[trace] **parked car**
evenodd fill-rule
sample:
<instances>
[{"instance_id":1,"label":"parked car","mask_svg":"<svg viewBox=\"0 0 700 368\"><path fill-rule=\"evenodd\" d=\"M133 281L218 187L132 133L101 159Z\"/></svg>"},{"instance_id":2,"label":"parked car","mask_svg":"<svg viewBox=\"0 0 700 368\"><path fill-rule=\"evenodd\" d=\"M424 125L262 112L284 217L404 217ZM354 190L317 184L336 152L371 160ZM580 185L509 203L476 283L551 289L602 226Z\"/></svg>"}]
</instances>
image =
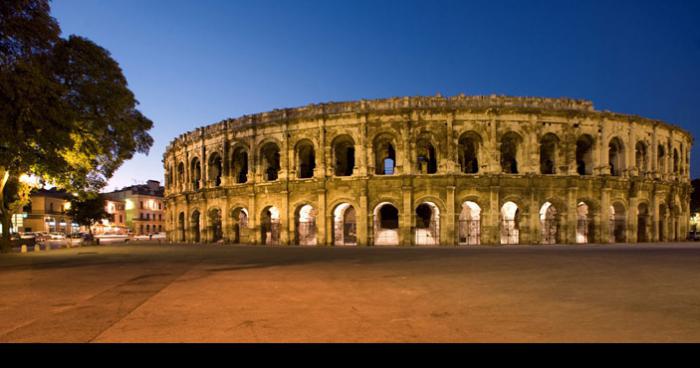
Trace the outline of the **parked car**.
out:
<instances>
[{"instance_id":1,"label":"parked car","mask_svg":"<svg viewBox=\"0 0 700 368\"><path fill-rule=\"evenodd\" d=\"M124 243L128 242L129 240L129 236L124 234L101 234L94 237L98 240L99 240L99 244Z\"/></svg>"},{"instance_id":2,"label":"parked car","mask_svg":"<svg viewBox=\"0 0 700 368\"><path fill-rule=\"evenodd\" d=\"M68 245L71 247L77 246L81 246L86 244L86 242L82 234L78 233L72 233L74 234L70 234L68 239L69 239Z\"/></svg>"}]
</instances>

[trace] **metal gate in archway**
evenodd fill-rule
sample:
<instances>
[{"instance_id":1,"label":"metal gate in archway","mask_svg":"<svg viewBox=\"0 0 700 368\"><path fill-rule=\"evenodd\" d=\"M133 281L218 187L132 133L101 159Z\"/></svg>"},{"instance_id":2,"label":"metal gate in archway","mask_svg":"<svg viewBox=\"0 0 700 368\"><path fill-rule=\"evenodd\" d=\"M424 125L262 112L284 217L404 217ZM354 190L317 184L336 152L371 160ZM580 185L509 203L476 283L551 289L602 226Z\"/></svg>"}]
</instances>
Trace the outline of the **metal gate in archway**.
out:
<instances>
[{"instance_id":1,"label":"metal gate in archway","mask_svg":"<svg viewBox=\"0 0 700 368\"><path fill-rule=\"evenodd\" d=\"M546 219L542 221L542 244L557 244L558 223L558 219Z\"/></svg>"},{"instance_id":2,"label":"metal gate in archway","mask_svg":"<svg viewBox=\"0 0 700 368\"><path fill-rule=\"evenodd\" d=\"M429 222L428 227L416 228L415 241L416 245L439 245L439 223L435 218Z\"/></svg>"},{"instance_id":3,"label":"metal gate in archway","mask_svg":"<svg viewBox=\"0 0 700 368\"><path fill-rule=\"evenodd\" d=\"M480 245L480 220L459 220L459 244L474 245Z\"/></svg>"},{"instance_id":4,"label":"metal gate in archway","mask_svg":"<svg viewBox=\"0 0 700 368\"><path fill-rule=\"evenodd\" d=\"M517 227L517 222L514 220L501 220L501 244L508 245L515 245L519 244L519 230Z\"/></svg>"},{"instance_id":5,"label":"metal gate in archway","mask_svg":"<svg viewBox=\"0 0 700 368\"><path fill-rule=\"evenodd\" d=\"M315 220L309 221L301 221L297 223L297 245L316 245L316 235L317 231L316 227Z\"/></svg>"},{"instance_id":6,"label":"metal gate in archway","mask_svg":"<svg viewBox=\"0 0 700 368\"><path fill-rule=\"evenodd\" d=\"M273 220L270 222L265 222L261 224L262 236L262 244L269 245L278 245L280 240L280 225L279 220Z\"/></svg>"}]
</instances>

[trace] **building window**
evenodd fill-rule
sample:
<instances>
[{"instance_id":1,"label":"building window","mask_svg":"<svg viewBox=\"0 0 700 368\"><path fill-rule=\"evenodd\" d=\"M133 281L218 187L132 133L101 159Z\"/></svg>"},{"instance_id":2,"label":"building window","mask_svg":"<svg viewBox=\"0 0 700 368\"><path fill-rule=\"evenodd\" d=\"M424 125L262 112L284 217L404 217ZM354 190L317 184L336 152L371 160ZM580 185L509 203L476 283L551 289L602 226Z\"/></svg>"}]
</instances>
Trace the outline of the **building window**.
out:
<instances>
[{"instance_id":1,"label":"building window","mask_svg":"<svg viewBox=\"0 0 700 368\"><path fill-rule=\"evenodd\" d=\"M140 201L140 209L143 209L144 208L143 203L143 201Z\"/></svg>"}]
</instances>

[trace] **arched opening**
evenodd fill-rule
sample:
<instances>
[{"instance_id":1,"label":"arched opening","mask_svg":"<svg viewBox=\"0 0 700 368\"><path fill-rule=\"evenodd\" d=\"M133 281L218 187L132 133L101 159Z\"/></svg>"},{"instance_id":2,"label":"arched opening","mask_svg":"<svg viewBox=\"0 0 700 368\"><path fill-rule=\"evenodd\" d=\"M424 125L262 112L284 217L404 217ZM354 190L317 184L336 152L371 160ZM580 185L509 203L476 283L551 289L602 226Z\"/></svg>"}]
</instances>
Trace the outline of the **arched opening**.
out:
<instances>
[{"instance_id":1,"label":"arched opening","mask_svg":"<svg viewBox=\"0 0 700 368\"><path fill-rule=\"evenodd\" d=\"M415 213L416 217L415 236L415 245L438 245L440 242L439 209L433 202L424 202L417 207Z\"/></svg>"},{"instance_id":2,"label":"arched opening","mask_svg":"<svg viewBox=\"0 0 700 368\"><path fill-rule=\"evenodd\" d=\"M501 244L510 245L519 244L519 223L520 211L518 207L515 203L509 201L504 204L501 209Z\"/></svg>"},{"instance_id":3,"label":"arched opening","mask_svg":"<svg viewBox=\"0 0 700 368\"><path fill-rule=\"evenodd\" d=\"M173 180L174 174L172 165L168 165L168 167L166 171L166 181L165 186L170 189L172 190L173 186Z\"/></svg>"},{"instance_id":4,"label":"arched opening","mask_svg":"<svg viewBox=\"0 0 700 368\"><path fill-rule=\"evenodd\" d=\"M645 174L648 170L648 159L647 146L644 142L638 141L635 146L635 163L640 175L641 174Z\"/></svg>"},{"instance_id":5,"label":"arched opening","mask_svg":"<svg viewBox=\"0 0 700 368\"><path fill-rule=\"evenodd\" d=\"M502 171L503 173L512 174L518 174L518 146L521 138L516 134L511 131L503 136L501 140L500 151L501 158L500 160Z\"/></svg>"},{"instance_id":6,"label":"arched opening","mask_svg":"<svg viewBox=\"0 0 700 368\"><path fill-rule=\"evenodd\" d=\"M177 186L178 184L180 190L182 190L182 186L185 182L185 164L182 162L180 162L177 167Z\"/></svg>"},{"instance_id":7,"label":"arched opening","mask_svg":"<svg viewBox=\"0 0 700 368\"><path fill-rule=\"evenodd\" d=\"M236 208L231 211L232 230L231 239L230 239L232 243L239 244L247 233L248 221L248 211L244 208Z\"/></svg>"},{"instance_id":8,"label":"arched opening","mask_svg":"<svg viewBox=\"0 0 700 368\"><path fill-rule=\"evenodd\" d=\"M550 202L544 203L539 212L541 227L542 244L555 244L559 243L559 215L554 205Z\"/></svg>"},{"instance_id":9,"label":"arched opening","mask_svg":"<svg viewBox=\"0 0 700 368\"><path fill-rule=\"evenodd\" d=\"M644 203L640 203L638 207L637 218L637 243L645 242L649 242L648 237L649 214L648 205Z\"/></svg>"},{"instance_id":10,"label":"arched opening","mask_svg":"<svg viewBox=\"0 0 700 368\"><path fill-rule=\"evenodd\" d=\"M191 218L192 240L196 243L200 242L201 241L200 232L200 213L197 209L192 213Z\"/></svg>"},{"instance_id":11,"label":"arched opening","mask_svg":"<svg viewBox=\"0 0 700 368\"><path fill-rule=\"evenodd\" d=\"M668 211L666 205L662 203L659 205L659 209L658 232L658 241L667 241L667 229L666 231L667 221Z\"/></svg>"},{"instance_id":12,"label":"arched opening","mask_svg":"<svg viewBox=\"0 0 700 368\"><path fill-rule=\"evenodd\" d=\"M334 164L334 172L335 176L352 176L355 163L355 144L351 137L344 135L335 139L333 146Z\"/></svg>"},{"instance_id":13,"label":"arched opening","mask_svg":"<svg viewBox=\"0 0 700 368\"><path fill-rule=\"evenodd\" d=\"M624 206L620 203L616 202L610 208L610 242L615 243L624 243L626 240L626 211Z\"/></svg>"},{"instance_id":14,"label":"arched opening","mask_svg":"<svg viewBox=\"0 0 700 368\"><path fill-rule=\"evenodd\" d=\"M673 173L675 174L679 174L679 155L678 150L674 148L673 151Z\"/></svg>"},{"instance_id":15,"label":"arched opening","mask_svg":"<svg viewBox=\"0 0 700 368\"><path fill-rule=\"evenodd\" d=\"M315 160L315 156L314 147L312 142L307 140L302 140L297 146L297 177L302 179L305 178L312 178L314 175L314 170L316 166Z\"/></svg>"},{"instance_id":16,"label":"arched opening","mask_svg":"<svg viewBox=\"0 0 700 368\"><path fill-rule=\"evenodd\" d=\"M375 141L374 149L375 151L375 174L380 175L393 175L395 171L396 159L396 152L390 136L380 136Z\"/></svg>"},{"instance_id":17,"label":"arched opening","mask_svg":"<svg viewBox=\"0 0 700 368\"><path fill-rule=\"evenodd\" d=\"M593 222L591 219L590 209L588 205L584 202L579 202L576 209L577 213L576 239L576 243L581 244L586 244L591 243L594 235L593 232Z\"/></svg>"},{"instance_id":18,"label":"arched opening","mask_svg":"<svg viewBox=\"0 0 700 368\"><path fill-rule=\"evenodd\" d=\"M208 169L209 181L213 183L215 187L216 186L220 186L221 182L222 170L222 161L221 156L217 153L215 153L210 156L208 165Z\"/></svg>"},{"instance_id":19,"label":"arched opening","mask_svg":"<svg viewBox=\"0 0 700 368\"><path fill-rule=\"evenodd\" d=\"M657 169L659 173L666 173L666 156L665 149L663 145L658 145L657 150Z\"/></svg>"},{"instance_id":20,"label":"arched opening","mask_svg":"<svg viewBox=\"0 0 700 368\"><path fill-rule=\"evenodd\" d=\"M235 181L235 183L246 183L248 174L248 153L246 149L242 147L237 147L233 152L231 162L231 171Z\"/></svg>"},{"instance_id":21,"label":"arched opening","mask_svg":"<svg viewBox=\"0 0 700 368\"><path fill-rule=\"evenodd\" d=\"M295 245L317 245L317 238L316 219L318 211L308 204L306 204L298 208L295 214Z\"/></svg>"},{"instance_id":22,"label":"arched opening","mask_svg":"<svg viewBox=\"0 0 700 368\"><path fill-rule=\"evenodd\" d=\"M576 157L577 173L580 175L593 175L593 151L594 143L593 138L589 135L582 135L577 139L576 146Z\"/></svg>"},{"instance_id":23,"label":"arched opening","mask_svg":"<svg viewBox=\"0 0 700 368\"><path fill-rule=\"evenodd\" d=\"M462 173L471 174L475 174L479 172L479 166L478 155L481 139L476 133L469 132L464 134L459 138L458 145L458 159Z\"/></svg>"},{"instance_id":24,"label":"arched opening","mask_svg":"<svg viewBox=\"0 0 700 368\"><path fill-rule=\"evenodd\" d=\"M215 243L223 240L223 234L222 223L221 212L218 208L214 208L209 210L208 216L209 218L209 229L211 242Z\"/></svg>"},{"instance_id":25,"label":"arched opening","mask_svg":"<svg viewBox=\"0 0 700 368\"><path fill-rule=\"evenodd\" d=\"M274 181L278 178L280 170L280 150L275 143L271 142L267 142L260 150L260 157L262 166L263 178L266 181Z\"/></svg>"},{"instance_id":26,"label":"arched opening","mask_svg":"<svg viewBox=\"0 0 700 368\"><path fill-rule=\"evenodd\" d=\"M462 202L462 208L459 217L459 237L458 241L460 245L480 245L480 221L481 209L477 203L469 201Z\"/></svg>"},{"instance_id":27,"label":"arched opening","mask_svg":"<svg viewBox=\"0 0 700 368\"><path fill-rule=\"evenodd\" d=\"M398 230L399 226L399 214L398 209L388 202L383 202L376 206L374 210L374 245L399 245L399 240Z\"/></svg>"},{"instance_id":28,"label":"arched opening","mask_svg":"<svg viewBox=\"0 0 700 368\"><path fill-rule=\"evenodd\" d=\"M333 212L334 220L333 233L334 245L357 245L356 224L356 215L354 207L348 203L342 203L337 206Z\"/></svg>"},{"instance_id":29,"label":"arched opening","mask_svg":"<svg viewBox=\"0 0 700 368\"><path fill-rule=\"evenodd\" d=\"M625 168L624 153L624 147L621 140L616 137L610 140L609 147L609 162L611 174L613 176L621 176Z\"/></svg>"},{"instance_id":30,"label":"arched opening","mask_svg":"<svg viewBox=\"0 0 700 368\"><path fill-rule=\"evenodd\" d=\"M280 242L280 224L279 211L275 206L270 206L263 209L261 216L261 244L266 245L278 245Z\"/></svg>"},{"instance_id":31,"label":"arched opening","mask_svg":"<svg viewBox=\"0 0 700 368\"><path fill-rule=\"evenodd\" d=\"M434 147L427 138L422 138L417 141L416 146L416 160L418 173L423 174L433 174L437 172L437 163L436 152Z\"/></svg>"},{"instance_id":32,"label":"arched opening","mask_svg":"<svg viewBox=\"0 0 700 368\"><path fill-rule=\"evenodd\" d=\"M177 238L180 242L184 242L186 241L185 232L185 214L184 212L180 212L178 216L177 237Z\"/></svg>"},{"instance_id":33,"label":"arched opening","mask_svg":"<svg viewBox=\"0 0 700 368\"><path fill-rule=\"evenodd\" d=\"M556 174L556 162L557 148L559 140L557 136L551 133L549 133L544 135L540 141L540 170L541 174Z\"/></svg>"},{"instance_id":34,"label":"arched opening","mask_svg":"<svg viewBox=\"0 0 700 368\"><path fill-rule=\"evenodd\" d=\"M191 166L192 180L193 190L199 190L201 186L201 164L198 158L194 158L191 162Z\"/></svg>"}]
</instances>

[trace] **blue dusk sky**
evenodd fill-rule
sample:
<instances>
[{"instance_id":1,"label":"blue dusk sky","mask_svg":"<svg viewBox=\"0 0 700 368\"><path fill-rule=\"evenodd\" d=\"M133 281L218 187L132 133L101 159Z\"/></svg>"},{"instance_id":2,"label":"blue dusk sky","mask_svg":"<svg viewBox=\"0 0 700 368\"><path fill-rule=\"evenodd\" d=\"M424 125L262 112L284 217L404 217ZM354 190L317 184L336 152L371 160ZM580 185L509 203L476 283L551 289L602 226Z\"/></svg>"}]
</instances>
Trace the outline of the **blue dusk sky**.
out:
<instances>
[{"instance_id":1,"label":"blue dusk sky","mask_svg":"<svg viewBox=\"0 0 700 368\"><path fill-rule=\"evenodd\" d=\"M228 118L280 108L301 106L313 103L412 95L503 95L581 98L593 101L595 108L665 120L700 135L700 1L399 1L377 0L327 1L100 0L54 0L51 14L59 21L64 37L74 33L88 38L109 50L122 68L142 112L155 122L151 133L155 142L148 156L137 155L118 170L105 191L154 179L163 181L162 155L167 144L181 133ZM700 151L697 144L692 148L692 177L700 177Z\"/></svg>"}]
</instances>

